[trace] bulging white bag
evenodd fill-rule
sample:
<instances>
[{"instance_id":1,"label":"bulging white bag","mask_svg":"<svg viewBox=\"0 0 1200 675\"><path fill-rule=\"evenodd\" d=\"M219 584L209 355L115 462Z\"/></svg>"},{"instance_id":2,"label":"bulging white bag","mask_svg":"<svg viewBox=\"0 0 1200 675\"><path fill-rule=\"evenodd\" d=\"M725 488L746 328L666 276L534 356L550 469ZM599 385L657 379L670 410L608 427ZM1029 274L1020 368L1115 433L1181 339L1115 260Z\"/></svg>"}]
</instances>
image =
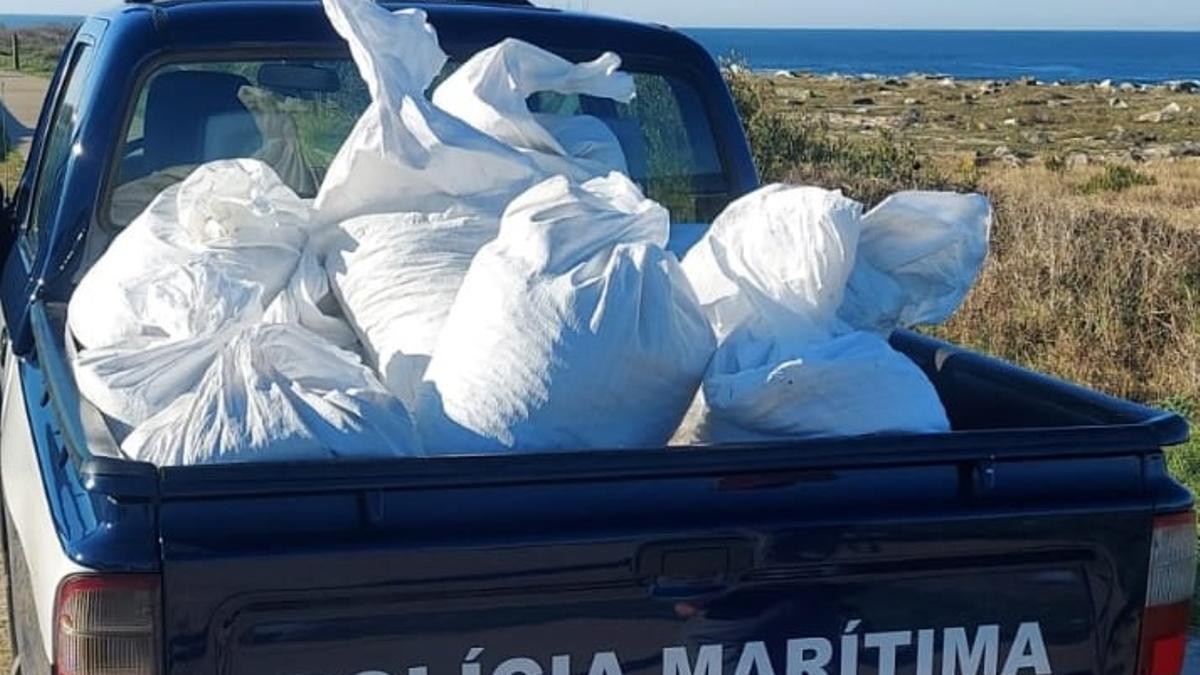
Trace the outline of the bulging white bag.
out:
<instances>
[{"instance_id":1,"label":"bulging white bag","mask_svg":"<svg viewBox=\"0 0 1200 675\"><path fill-rule=\"evenodd\" d=\"M838 316L847 283L854 273L864 227L860 204L835 193L816 188L773 185L747 196L730 205L682 263L722 341L704 378L703 393L674 439L676 443L739 442L786 437L842 436L892 432L916 433L949 431L945 410L931 382L913 362L895 350L880 335L845 325Z\"/></svg>"},{"instance_id":2,"label":"bulging white bag","mask_svg":"<svg viewBox=\"0 0 1200 675\"><path fill-rule=\"evenodd\" d=\"M86 348L103 347L137 337L183 336L170 326L185 326L193 313L223 302L216 296L198 299L194 306L155 301L152 313L136 299L153 291L145 286L156 283L157 275L181 266L201 264L211 267L210 275L259 285L263 302L269 301L282 289L292 274L308 236L309 209L266 164L256 160L219 160L199 167L180 184L166 189L121 233L82 278L68 305L68 323L73 336Z\"/></svg>"},{"instance_id":3,"label":"bulging white bag","mask_svg":"<svg viewBox=\"0 0 1200 675\"><path fill-rule=\"evenodd\" d=\"M412 211L439 212L458 204L488 205L498 212L510 198L536 181L538 173L531 161L510 147L486 135L429 102L424 93L447 61L424 11L415 8L390 12L370 0L324 0L325 10L336 31L349 43L352 57L373 98L330 165L315 202L318 219L322 224L336 223L357 215Z\"/></svg>"},{"instance_id":4,"label":"bulging white bag","mask_svg":"<svg viewBox=\"0 0 1200 675\"><path fill-rule=\"evenodd\" d=\"M296 324L254 324L233 333L221 345L196 386L135 427L120 447L129 457L161 466L402 456L419 454L419 442L408 412L353 355L330 344Z\"/></svg>"},{"instance_id":5,"label":"bulging white bag","mask_svg":"<svg viewBox=\"0 0 1200 675\"><path fill-rule=\"evenodd\" d=\"M344 317L342 309L332 291L327 275L312 247L305 249L288 284L267 307L263 320L268 323L295 323L313 332L336 346L353 351L359 349L359 340L354 330Z\"/></svg>"},{"instance_id":6,"label":"bulging white bag","mask_svg":"<svg viewBox=\"0 0 1200 675\"><path fill-rule=\"evenodd\" d=\"M361 216L339 224L325 264L346 315L360 335L368 356L387 387L407 405L415 405L417 391L444 323L475 254L499 232L499 218L457 211L438 213L404 213Z\"/></svg>"},{"instance_id":7,"label":"bulging white bag","mask_svg":"<svg viewBox=\"0 0 1200 675\"><path fill-rule=\"evenodd\" d=\"M669 438L692 399L715 346L714 337L676 260L663 249L668 237L668 215L661 206L645 198L625 176L614 174L578 185L562 177L547 180L518 197L505 212L497 239L484 247L474 259L439 338L425 378L418 415L426 451L431 454L525 452L659 446Z\"/></svg>"},{"instance_id":8,"label":"bulging white bag","mask_svg":"<svg viewBox=\"0 0 1200 675\"><path fill-rule=\"evenodd\" d=\"M128 307L135 315L160 318L155 325L158 334L141 334L101 347L83 349L74 360L74 373L80 393L106 415L126 425L136 425L163 409L180 396L195 388L225 339L244 326L257 321L261 315L261 286L225 276L206 260L199 258L186 264L158 269L131 281L130 287L138 292L127 295Z\"/></svg>"},{"instance_id":9,"label":"bulging white bag","mask_svg":"<svg viewBox=\"0 0 1200 675\"><path fill-rule=\"evenodd\" d=\"M857 258L839 314L843 321L856 328L887 334L896 329L945 322L959 308L976 279L987 254L993 210L983 195L912 191L891 195L865 216Z\"/></svg>"},{"instance_id":10,"label":"bulging white bag","mask_svg":"<svg viewBox=\"0 0 1200 675\"><path fill-rule=\"evenodd\" d=\"M699 441L746 442L782 437L850 436L891 432L918 433L948 431L949 425L945 412L925 374L912 361L895 351L884 339L873 333L860 331L809 342L757 335L749 329L736 331L717 352L703 383L703 401L710 409L697 433Z\"/></svg>"},{"instance_id":11,"label":"bulging white bag","mask_svg":"<svg viewBox=\"0 0 1200 675\"><path fill-rule=\"evenodd\" d=\"M628 171L617 138L600 120L589 116L562 116L532 113L527 102L531 95L541 92L555 92L568 95L579 94L628 103L636 95L632 75L619 71L621 60L615 53L607 52L593 61L575 64L533 44L510 38L477 53L439 85L432 98L434 104L490 136L527 154L544 170L580 181L614 171Z\"/></svg>"},{"instance_id":12,"label":"bulging white bag","mask_svg":"<svg viewBox=\"0 0 1200 675\"><path fill-rule=\"evenodd\" d=\"M737 328L748 323L760 324L760 330L806 335L823 335L831 329L854 263L861 229L861 205L837 192L814 187L796 187L777 184L760 189L735 201L717 217L708 231L689 252L681 263L720 339L726 337Z\"/></svg>"}]
</instances>

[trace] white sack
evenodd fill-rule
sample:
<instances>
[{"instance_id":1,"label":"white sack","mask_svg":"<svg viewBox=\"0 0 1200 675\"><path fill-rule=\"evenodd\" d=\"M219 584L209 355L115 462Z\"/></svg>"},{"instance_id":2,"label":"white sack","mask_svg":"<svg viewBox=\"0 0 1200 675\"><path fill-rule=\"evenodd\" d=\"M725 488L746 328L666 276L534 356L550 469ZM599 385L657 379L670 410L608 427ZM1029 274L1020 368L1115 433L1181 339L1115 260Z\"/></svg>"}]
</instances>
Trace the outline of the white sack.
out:
<instances>
[{"instance_id":1,"label":"white sack","mask_svg":"<svg viewBox=\"0 0 1200 675\"><path fill-rule=\"evenodd\" d=\"M674 439L678 443L742 442L773 437L839 436L891 432L921 433L950 430L946 413L931 382L916 365L876 334L847 327L838 316L864 228L860 205L838 193L815 188L773 185L742 198L728 208L684 260L683 266L722 341L704 378L703 393Z\"/></svg>"},{"instance_id":2,"label":"white sack","mask_svg":"<svg viewBox=\"0 0 1200 675\"><path fill-rule=\"evenodd\" d=\"M236 332L224 342L195 387L174 400L169 406L137 426L121 445L123 451L131 458L160 466L401 456L419 454L419 442L407 411L354 356L294 324L257 324Z\"/></svg>"},{"instance_id":3,"label":"white sack","mask_svg":"<svg viewBox=\"0 0 1200 675\"><path fill-rule=\"evenodd\" d=\"M415 8L390 12L370 0L324 0L325 11L337 32L349 43L351 54L373 99L330 164L315 203L319 221L325 225L363 214L414 211L440 212L454 205L472 204L490 206L498 212L510 198L536 181L538 174L532 163L514 149L486 135L427 101L424 92L448 60L424 11Z\"/></svg>"},{"instance_id":4,"label":"white sack","mask_svg":"<svg viewBox=\"0 0 1200 675\"><path fill-rule=\"evenodd\" d=\"M140 216L121 232L81 280L67 307L70 331L85 349L107 346L136 337L182 336L172 326L186 325L189 315L221 301L216 297L202 298L193 306L156 301L152 314L137 306L138 298L147 294L158 273L198 263L211 267L211 276L260 285L264 303L274 297L290 278L306 240L309 209L266 164L252 159L214 161L199 167L182 182L163 191Z\"/></svg>"},{"instance_id":5,"label":"white sack","mask_svg":"<svg viewBox=\"0 0 1200 675\"><path fill-rule=\"evenodd\" d=\"M543 154L529 153L545 168L552 169L559 168L554 173L566 175L573 174L585 174L589 176L602 176L613 171L629 175L630 171L624 151L616 134L599 118L586 114L566 115L539 113L533 117L562 145L565 155L561 158Z\"/></svg>"},{"instance_id":6,"label":"white sack","mask_svg":"<svg viewBox=\"0 0 1200 675\"><path fill-rule=\"evenodd\" d=\"M579 180L627 170L617 137L599 120L588 116L571 117L531 113L527 100L540 91L611 99L626 103L633 99L636 90L632 76L620 71L621 59L610 51L590 62L575 64L535 45L510 38L476 54L439 85L432 97L434 104L490 136L527 154L544 170Z\"/></svg>"},{"instance_id":7,"label":"white sack","mask_svg":"<svg viewBox=\"0 0 1200 675\"><path fill-rule=\"evenodd\" d=\"M699 440L726 442L748 442L776 437L850 436L894 432L914 433L947 431L950 425L934 388L920 368L877 335L860 331L808 343L784 340L738 331L718 351L703 383L703 400L710 409L699 432Z\"/></svg>"},{"instance_id":8,"label":"white sack","mask_svg":"<svg viewBox=\"0 0 1200 675\"><path fill-rule=\"evenodd\" d=\"M431 454L525 452L659 446L671 436L693 396L714 348L714 337L676 260L663 249L668 237L668 216L664 208L645 198L625 176L615 174L579 185L560 177L543 182L517 198L504 213L498 238L484 247L474 259L441 334L427 372L418 415L427 453Z\"/></svg>"},{"instance_id":9,"label":"white sack","mask_svg":"<svg viewBox=\"0 0 1200 675\"><path fill-rule=\"evenodd\" d=\"M251 113L262 137L262 146L255 152L254 158L267 162L286 184L299 194L314 195L318 185L316 173L304 155L303 146L295 119L296 114L313 114L316 110L313 102L284 96L264 88L243 86L238 90L238 98Z\"/></svg>"},{"instance_id":10,"label":"white sack","mask_svg":"<svg viewBox=\"0 0 1200 675\"><path fill-rule=\"evenodd\" d=\"M417 390L441 330L472 260L482 246L497 236L500 219L454 211L430 214L412 213L382 214L357 217L339 224L325 264L338 298L366 348L368 360L375 365L386 386L407 405L415 404Z\"/></svg>"},{"instance_id":11,"label":"white sack","mask_svg":"<svg viewBox=\"0 0 1200 675\"><path fill-rule=\"evenodd\" d=\"M896 329L945 322L956 311L975 282L987 254L992 214L990 202L983 195L912 191L893 194L865 216L857 260L839 314L843 321L858 329L877 331L885 335Z\"/></svg>"},{"instance_id":12,"label":"white sack","mask_svg":"<svg viewBox=\"0 0 1200 675\"><path fill-rule=\"evenodd\" d=\"M827 333L833 322L854 263L861 227L861 205L835 192L813 187L795 187L777 184L760 189L734 202L717 217L708 231L684 258L682 265L719 338L725 338L738 327L751 322L761 324L778 333L817 335Z\"/></svg>"},{"instance_id":13,"label":"white sack","mask_svg":"<svg viewBox=\"0 0 1200 675\"><path fill-rule=\"evenodd\" d=\"M266 309L263 320L268 323L295 323L313 332L336 346L353 351L358 349L359 341L355 332L343 315L343 311L333 293L325 270L318 260L316 254L311 247L305 249L287 286L280 292Z\"/></svg>"},{"instance_id":14,"label":"white sack","mask_svg":"<svg viewBox=\"0 0 1200 675\"><path fill-rule=\"evenodd\" d=\"M156 335L142 334L109 345L81 350L74 362L75 376L80 393L106 415L126 425L136 425L166 407L181 395L193 389L229 334L247 324L257 321L261 314L261 287L256 284L224 277L203 259L188 264L156 270L132 281L131 287L139 292L127 296L128 307L135 315L166 318L155 327L162 332Z\"/></svg>"}]
</instances>

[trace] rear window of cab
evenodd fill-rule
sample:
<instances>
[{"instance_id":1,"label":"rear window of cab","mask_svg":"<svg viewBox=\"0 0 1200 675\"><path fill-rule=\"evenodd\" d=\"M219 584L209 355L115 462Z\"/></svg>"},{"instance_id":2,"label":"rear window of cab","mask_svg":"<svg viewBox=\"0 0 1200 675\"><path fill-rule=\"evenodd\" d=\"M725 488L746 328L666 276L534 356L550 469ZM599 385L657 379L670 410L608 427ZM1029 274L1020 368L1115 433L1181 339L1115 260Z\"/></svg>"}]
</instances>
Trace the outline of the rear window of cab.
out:
<instances>
[{"instance_id":1,"label":"rear window of cab","mask_svg":"<svg viewBox=\"0 0 1200 675\"><path fill-rule=\"evenodd\" d=\"M268 162L301 197L314 197L333 157L370 101L366 87L349 59L260 58L243 60L198 60L166 64L155 69L138 90L114 169L105 224L112 234L131 222L161 190L183 179L197 165L222 158L253 157ZM675 75L633 70L637 96L627 104L587 96L540 93L527 100L532 111L560 115L590 115L605 124L619 140L631 177L648 195L668 208L675 223L709 222L731 198L729 182L704 105L693 84ZM459 65L449 63L445 75Z\"/></svg>"}]
</instances>

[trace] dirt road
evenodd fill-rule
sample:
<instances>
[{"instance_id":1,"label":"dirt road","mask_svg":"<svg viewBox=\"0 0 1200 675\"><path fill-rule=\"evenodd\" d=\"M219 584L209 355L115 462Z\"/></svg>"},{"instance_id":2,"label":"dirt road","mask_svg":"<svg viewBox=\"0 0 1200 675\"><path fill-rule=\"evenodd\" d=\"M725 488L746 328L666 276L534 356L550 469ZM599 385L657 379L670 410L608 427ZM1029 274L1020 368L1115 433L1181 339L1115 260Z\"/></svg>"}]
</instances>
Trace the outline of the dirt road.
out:
<instances>
[{"instance_id":1,"label":"dirt road","mask_svg":"<svg viewBox=\"0 0 1200 675\"><path fill-rule=\"evenodd\" d=\"M0 128L21 153L27 153L37 121L38 115L50 81L44 78L6 71L0 71Z\"/></svg>"}]
</instances>

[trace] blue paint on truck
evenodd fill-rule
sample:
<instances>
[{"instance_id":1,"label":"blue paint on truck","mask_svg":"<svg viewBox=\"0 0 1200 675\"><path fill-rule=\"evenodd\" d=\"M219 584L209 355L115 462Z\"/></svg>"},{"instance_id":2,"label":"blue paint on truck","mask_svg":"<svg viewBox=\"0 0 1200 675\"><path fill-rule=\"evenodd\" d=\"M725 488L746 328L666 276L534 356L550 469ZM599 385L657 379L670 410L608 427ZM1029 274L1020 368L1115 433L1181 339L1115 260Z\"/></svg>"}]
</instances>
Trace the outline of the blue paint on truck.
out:
<instances>
[{"instance_id":1,"label":"blue paint on truck","mask_svg":"<svg viewBox=\"0 0 1200 675\"><path fill-rule=\"evenodd\" d=\"M64 310L98 233L120 231L110 216L115 187L141 151L132 139L141 93L156 73L187 63L342 60L349 56L315 1L179 1L121 6L85 20L58 68L21 185L4 211L5 260L0 289L7 339L3 426L0 431L10 603L21 673L90 673L112 653L84 648L68 602L75 594L118 589L146 624L133 672L181 675L241 674L542 675L896 675L1173 675L1166 657L1186 606L1163 582L1192 557L1154 562L1169 525L1191 509L1192 497L1165 471L1164 449L1188 438L1180 417L1103 395L912 333L898 333L892 343L927 372L949 412L952 434L797 440L747 446L512 456L156 468L104 448L71 376ZM680 114L682 134L714 152L712 175L693 175L695 211L710 213L758 184L747 142L719 70L703 48L671 29L521 6L422 2L453 60L514 35L578 60L615 49L631 69L667 81L700 115ZM86 640L120 640L121 630L99 630ZM1172 614L1151 612L1168 595ZM695 224L680 223L682 238L694 237Z\"/></svg>"}]
</instances>

